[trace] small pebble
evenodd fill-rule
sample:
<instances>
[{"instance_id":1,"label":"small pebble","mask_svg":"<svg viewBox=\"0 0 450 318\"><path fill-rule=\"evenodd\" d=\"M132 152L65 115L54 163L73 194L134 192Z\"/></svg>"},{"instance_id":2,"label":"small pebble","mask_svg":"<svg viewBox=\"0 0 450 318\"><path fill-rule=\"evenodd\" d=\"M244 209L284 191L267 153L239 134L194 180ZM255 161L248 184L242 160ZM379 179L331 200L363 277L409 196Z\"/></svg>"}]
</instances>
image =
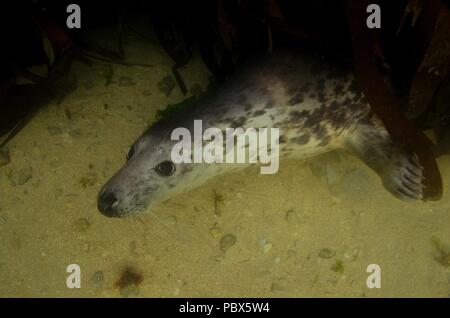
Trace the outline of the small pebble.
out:
<instances>
[{"instance_id":1,"label":"small pebble","mask_svg":"<svg viewBox=\"0 0 450 318\"><path fill-rule=\"evenodd\" d=\"M263 253L265 254L269 252L272 248L272 243L268 242L264 244L263 247Z\"/></svg>"},{"instance_id":2,"label":"small pebble","mask_svg":"<svg viewBox=\"0 0 450 318\"><path fill-rule=\"evenodd\" d=\"M103 286L103 282L104 276L102 271L96 271L91 277L91 285L95 288L100 288Z\"/></svg>"},{"instance_id":3,"label":"small pebble","mask_svg":"<svg viewBox=\"0 0 450 318\"><path fill-rule=\"evenodd\" d=\"M236 238L235 236L231 234L226 234L228 235L223 236L220 241L220 249L224 252L234 245L236 242Z\"/></svg>"},{"instance_id":4,"label":"small pebble","mask_svg":"<svg viewBox=\"0 0 450 318\"><path fill-rule=\"evenodd\" d=\"M222 233L218 227L215 226L211 228L210 231L211 236L215 239L220 238L218 237L222 236Z\"/></svg>"},{"instance_id":5,"label":"small pebble","mask_svg":"<svg viewBox=\"0 0 450 318\"><path fill-rule=\"evenodd\" d=\"M319 257L326 259L332 258L335 254L336 253L332 250L327 248L324 248L318 253Z\"/></svg>"}]
</instances>

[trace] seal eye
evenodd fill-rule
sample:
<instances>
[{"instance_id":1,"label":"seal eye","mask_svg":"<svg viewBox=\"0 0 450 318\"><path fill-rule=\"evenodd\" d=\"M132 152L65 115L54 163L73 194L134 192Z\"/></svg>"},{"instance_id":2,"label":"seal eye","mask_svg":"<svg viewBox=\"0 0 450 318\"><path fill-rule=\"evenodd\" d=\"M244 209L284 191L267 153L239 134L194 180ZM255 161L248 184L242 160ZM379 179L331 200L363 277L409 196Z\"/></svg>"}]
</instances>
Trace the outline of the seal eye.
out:
<instances>
[{"instance_id":1,"label":"seal eye","mask_svg":"<svg viewBox=\"0 0 450 318\"><path fill-rule=\"evenodd\" d=\"M168 176L172 175L175 171L175 166L173 162L169 161L163 161L155 167L155 170L159 175L164 176Z\"/></svg>"},{"instance_id":2,"label":"seal eye","mask_svg":"<svg viewBox=\"0 0 450 318\"><path fill-rule=\"evenodd\" d=\"M133 155L135 151L134 146L131 146L128 151L126 157L127 160L129 160Z\"/></svg>"}]
</instances>

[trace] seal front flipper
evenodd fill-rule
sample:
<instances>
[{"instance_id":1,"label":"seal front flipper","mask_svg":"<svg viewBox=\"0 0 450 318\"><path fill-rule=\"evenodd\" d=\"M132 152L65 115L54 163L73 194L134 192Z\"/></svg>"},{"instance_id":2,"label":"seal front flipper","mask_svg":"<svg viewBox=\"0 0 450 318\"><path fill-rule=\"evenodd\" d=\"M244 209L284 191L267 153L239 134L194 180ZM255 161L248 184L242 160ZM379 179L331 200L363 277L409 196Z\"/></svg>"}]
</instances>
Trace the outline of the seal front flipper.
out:
<instances>
[{"instance_id":1,"label":"seal front flipper","mask_svg":"<svg viewBox=\"0 0 450 318\"><path fill-rule=\"evenodd\" d=\"M346 142L346 146L372 169L379 175L385 188L395 196L400 199L405 201L422 200L424 196L423 169L416 154L407 152L403 150L394 143L388 133L381 124L377 122L372 124L363 124L356 126L348 136Z\"/></svg>"}]
</instances>

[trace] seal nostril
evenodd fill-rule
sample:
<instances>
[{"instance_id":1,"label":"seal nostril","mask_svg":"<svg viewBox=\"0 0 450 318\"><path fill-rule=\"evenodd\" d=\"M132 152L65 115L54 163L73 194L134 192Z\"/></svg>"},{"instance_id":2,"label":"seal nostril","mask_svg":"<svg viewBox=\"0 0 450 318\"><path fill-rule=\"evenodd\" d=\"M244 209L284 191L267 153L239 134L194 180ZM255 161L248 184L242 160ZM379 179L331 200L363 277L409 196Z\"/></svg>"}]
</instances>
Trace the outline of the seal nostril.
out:
<instances>
[{"instance_id":1,"label":"seal nostril","mask_svg":"<svg viewBox=\"0 0 450 318\"><path fill-rule=\"evenodd\" d=\"M98 201L98 208L100 212L106 216L111 217L119 216L118 215L117 211L114 210L114 206L115 207L119 201L119 200L115 194L111 191L103 191L100 195Z\"/></svg>"},{"instance_id":2,"label":"seal nostril","mask_svg":"<svg viewBox=\"0 0 450 318\"><path fill-rule=\"evenodd\" d=\"M103 197L103 201L108 205L112 207L112 206L118 202L118 200L117 198L113 192L108 192L110 193L106 193Z\"/></svg>"}]
</instances>

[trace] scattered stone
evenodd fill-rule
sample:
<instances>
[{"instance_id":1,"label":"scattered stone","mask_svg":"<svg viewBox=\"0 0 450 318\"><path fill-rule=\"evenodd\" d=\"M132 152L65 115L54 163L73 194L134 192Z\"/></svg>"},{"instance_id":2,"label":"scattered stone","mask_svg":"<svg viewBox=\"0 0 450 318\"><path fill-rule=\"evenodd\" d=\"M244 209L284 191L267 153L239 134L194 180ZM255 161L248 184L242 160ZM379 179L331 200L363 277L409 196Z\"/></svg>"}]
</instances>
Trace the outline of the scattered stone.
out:
<instances>
[{"instance_id":1,"label":"scattered stone","mask_svg":"<svg viewBox=\"0 0 450 318\"><path fill-rule=\"evenodd\" d=\"M75 231L80 232L85 232L89 229L90 225L90 223L87 218L80 218L74 223L72 227Z\"/></svg>"},{"instance_id":2,"label":"scattered stone","mask_svg":"<svg viewBox=\"0 0 450 318\"><path fill-rule=\"evenodd\" d=\"M168 97L171 93L175 87L176 85L175 81L171 75L166 75L158 84L158 89Z\"/></svg>"},{"instance_id":3,"label":"scattered stone","mask_svg":"<svg viewBox=\"0 0 450 318\"><path fill-rule=\"evenodd\" d=\"M0 167L3 166L4 166L10 163L10 157L9 150L5 148L4 149L0 149Z\"/></svg>"},{"instance_id":4,"label":"scattered stone","mask_svg":"<svg viewBox=\"0 0 450 318\"><path fill-rule=\"evenodd\" d=\"M263 253L265 254L269 252L272 248L272 243L268 242L266 242L263 246Z\"/></svg>"},{"instance_id":5,"label":"scattered stone","mask_svg":"<svg viewBox=\"0 0 450 318\"><path fill-rule=\"evenodd\" d=\"M222 237L220 241L220 249L224 252L226 251L236 243L236 238L235 236L231 234L227 234Z\"/></svg>"},{"instance_id":6,"label":"scattered stone","mask_svg":"<svg viewBox=\"0 0 450 318\"><path fill-rule=\"evenodd\" d=\"M331 257L335 256L335 251L332 250L327 248L324 248L318 253L319 257L326 259L333 258Z\"/></svg>"},{"instance_id":7,"label":"scattered stone","mask_svg":"<svg viewBox=\"0 0 450 318\"><path fill-rule=\"evenodd\" d=\"M118 81L118 85L122 87L128 87L136 85L136 84L132 78L131 77L121 76Z\"/></svg>"},{"instance_id":8,"label":"scattered stone","mask_svg":"<svg viewBox=\"0 0 450 318\"><path fill-rule=\"evenodd\" d=\"M95 288L102 288L103 286L103 284L104 276L102 271L96 271L91 277L91 285Z\"/></svg>"},{"instance_id":9,"label":"scattered stone","mask_svg":"<svg viewBox=\"0 0 450 318\"><path fill-rule=\"evenodd\" d=\"M215 239L220 238L218 237L222 236L222 232L220 230L217 226L213 226L210 230L210 232L211 236Z\"/></svg>"},{"instance_id":10,"label":"scattered stone","mask_svg":"<svg viewBox=\"0 0 450 318\"><path fill-rule=\"evenodd\" d=\"M12 186L19 186L24 184L28 182L33 176L33 171L32 167L28 167L20 169L9 171L8 178Z\"/></svg>"}]
</instances>

